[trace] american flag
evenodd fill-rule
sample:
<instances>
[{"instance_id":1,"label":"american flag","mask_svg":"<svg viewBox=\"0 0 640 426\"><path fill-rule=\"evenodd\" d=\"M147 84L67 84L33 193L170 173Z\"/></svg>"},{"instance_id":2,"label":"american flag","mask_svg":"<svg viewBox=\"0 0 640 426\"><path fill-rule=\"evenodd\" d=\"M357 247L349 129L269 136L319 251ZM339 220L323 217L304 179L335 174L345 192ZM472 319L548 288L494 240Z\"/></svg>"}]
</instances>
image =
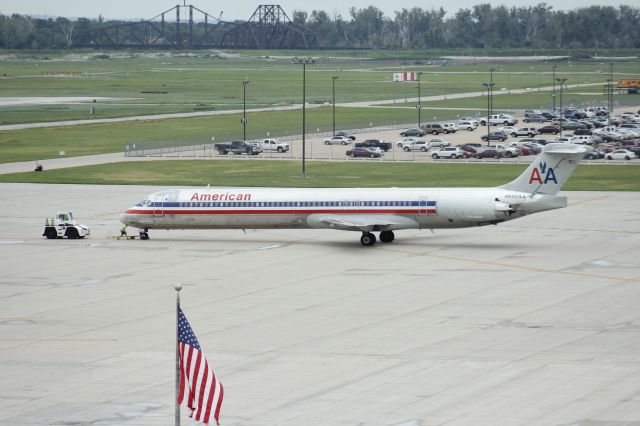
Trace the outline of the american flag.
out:
<instances>
[{"instance_id":1,"label":"american flag","mask_svg":"<svg viewBox=\"0 0 640 426\"><path fill-rule=\"evenodd\" d=\"M182 405L184 401L191 411L190 416L196 420L208 425L212 415L219 426L219 415L224 393L222 385L210 367L192 330L182 310L178 307L178 344L180 376L178 403Z\"/></svg>"}]
</instances>

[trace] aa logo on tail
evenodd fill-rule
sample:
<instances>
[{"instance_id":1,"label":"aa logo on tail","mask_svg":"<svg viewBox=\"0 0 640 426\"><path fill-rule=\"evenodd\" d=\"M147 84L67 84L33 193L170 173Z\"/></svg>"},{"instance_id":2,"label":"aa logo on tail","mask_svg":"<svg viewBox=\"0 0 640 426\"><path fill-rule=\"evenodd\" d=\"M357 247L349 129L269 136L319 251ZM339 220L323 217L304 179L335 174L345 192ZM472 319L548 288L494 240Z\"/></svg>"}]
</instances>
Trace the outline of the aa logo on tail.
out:
<instances>
[{"instance_id":1,"label":"aa logo on tail","mask_svg":"<svg viewBox=\"0 0 640 426\"><path fill-rule=\"evenodd\" d=\"M540 184L547 184L548 182L552 182L558 184L554 171L553 167L547 167L546 162L540 162L539 167L534 167L530 177L529 184L536 182Z\"/></svg>"}]
</instances>

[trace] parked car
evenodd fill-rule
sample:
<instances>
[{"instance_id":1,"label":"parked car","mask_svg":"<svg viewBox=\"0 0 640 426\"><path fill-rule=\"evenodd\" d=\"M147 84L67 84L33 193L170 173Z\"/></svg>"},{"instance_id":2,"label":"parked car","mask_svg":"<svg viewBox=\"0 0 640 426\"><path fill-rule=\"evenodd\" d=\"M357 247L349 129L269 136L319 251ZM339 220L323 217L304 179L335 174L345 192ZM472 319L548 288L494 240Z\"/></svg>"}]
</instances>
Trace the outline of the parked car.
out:
<instances>
[{"instance_id":1,"label":"parked car","mask_svg":"<svg viewBox=\"0 0 640 426\"><path fill-rule=\"evenodd\" d=\"M629 145L621 148L621 149L625 149L632 152L636 155L636 157L640 158L640 146Z\"/></svg>"},{"instance_id":2,"label":"parked car","mask_svg":"<svg viewBox=\"0 0 640 426\"><path fill-rule=\"evenodd\" d=\"M353 157L362 157L377 158L381 157L381 153L380 152L376 152L372 150L369 148L360 147L356 147L354 148L346 151L346 156Z\"/></svg>"},{"instance_id":3,"label":"parked car","mask_svg":"<svg viewBox=\"0 0 640 426\"><path fill-rule=\"evenodd\" d=\"M458 147L462 149L464 151L472 152L474 153L481 149L483 145L479 144L467 143L468 144L459 145Z\"/></svg>"},{"instance_id":4,"label":"parked car","mask_svg":"<svg viewBox=\"0 0 640 426\"><path fill-rule=\"evenodd\" d=\"M430 139L428 142L431 147L445 147L450 145L450 143L445 141L441 139Z\"/></svg>"},{"instance_id":5,"label":"parked car","mask_svg":"<svg viewBox=\"0 0 640 426\"><path fill-rule=\"evenodd\" d=\"M443 129L443 133L447 134L451 133L455 133L458 129L457 125L453 123L442 123Z\"/></svg>"},{"instance_id":6,"label":"parked car","mask_svg":"<svg viewBox=\"0 0 640 426\"><path fill-rule=\"evenodd\" d=\"M560 127L556 125L549 125L541 127L537 131L541 134L555 134L553 135L560 133Z\"/></svg>"},{"instance_id":7,"label":"parked car","mask_svg":"<svg viewBox=\"0 0 640 426\"><path fill-rule=\"evenodd\" d=\"M528 155L540 153L541 149L539 147L537 150L533 147L538 145L531 144L526 142L515 142L510 144L510 146L518 148L523 156Z\"/></svg>"},{"instance_id":8,"label":"parked car","mask_svg":"<svg viewBox=\"0 0 640 426\"><path fill-rule=\"evenodd\" d=\"M411 128L400 132L400 135L404 137L415 136L421 137L425 135L426 133L425 131L419 128Z\"/></svg>"},{"instance_id":9,"label":"parked car","mask_svg":"<svg viewBox=\"0 0 640 426\"><path fill-rule=\"evenodd\" d=\"M418 151L427 152L430 148L429 142L417 140L419 141L414 141L408 144L403 146L403 150L407 152L412 151Z\"/></svg>"},{"instance_id":10,"label":"parked car","mask_svg":"<svg viewBox=\"0 0 640 426\"><path fill-rule=\"evenodd\" d=\"M597 159L601 159L605 157L605 153L603 151L597 150L592 150L587 152L586 152L583 158L586 159L592 160Z\"/></svg>"},{"instance_id":11,"label":"parked car","mask_svg":"<svg viewBox=\"0 0 640 426\"><path fill-rule=\"evenodd\" d=\"M356 140L356 136L352 133L344 131L338 131L340 132L336 132L334 136L342 136L346 137L352 141Z\"/></svg>"},{"instance_id":12,"label":"parked car","mask_svg":"<svg viewBox=\"0 0 640 426\"><path fill-rule=\"evenodd\" d=\"M422 124L421 128L424 132L433 134L434 135L441 134L439 133L444 133L445 129L445 128L442 123L427 123L423 125Z\"/></svg>"},{"instance_id":13,"label":"parked car","mask_svg":"<svg viewBox=\"0 0 640 426\"><path fill-rule=\"evenodd\" d=\"M496 130L502 132L506 135L512 134L516 132L518 129L517 127L513 126L504 126L499 128Z\"/></svg>"},{"instance_id":14,"label":"parked car","mask_svg":"<svg viewBox=\"0 0 640 426\"><path fill-rule=\"evenodd\" d=\"M395 144L400 148L402 148L406 145L408 145L413 142L417 140L419 140L415 138L407 138L400 141Z\"/></svg>"},{"instance_id":15,"label":"parked car","mask_svg":"<svg viewBox=\"0 0 640 426\"><path fill-rule=\"evenodd\" d=\"M542 150L544 145L540 145L536 143L532 143L526 142L523 145L523 147L519 147L522 151L525 147L529 149L530 153L530 155L535 155L539 154Z\"/></svg>"},{"instance_id":16,"label":"parked car","mask_svg":"<svg viewBox=\"0 0 640 426\"><path fill-rule=\"evenodd\" d=\"M544 146L549 142L545 139L539 138L523 138L525 139L521 139L520 142L534 143L535 144Z\"/></svg>"},{"instance_id":17,"label":"parked car","mask_svg":"<svg viewBox=\"0 0 640 426\"><path fill-rule=\"evenodd\" d=\"M472 131L476 129L479 125L478 121L476 120L467 120L462 119L458 120L457 125L459 129L465 129L469 131Z\"/></svg>"},{"instance_id":18,"label":"parked car","mask_svg":"<svg viewBox=\"0 0 640 426\"><path fill-rule=\"evenodd\" d=\"M508 158L517 157L523 154L522 153L520 149L520 148L504 144L499 143L494 146L495 147L487 148L488 149L494 149L498 151L501 155L502 156Z\"/></svg>"},{"instance_id":19,"label":"parked car","mask_svg":"<svg viewBox=\"0 0 640 426\"><path fill-rule=\"evenodd\" d=\"M323 142L327 145L337 144L348 145L351 141L348 137L344 136L334 136L332 137L327 139Z\"/></svg>"},{"instance_id":20,"label":"parked car","mask_svg":"<svg viewBox=\"0 0 640 426\"><path fill-rule=\"evenodd\" d=\"M494 140L505 141L507 138L506 134L502 133L504 132L490 132L488 135L486 134L482 136L481 137L482 140L486 141L490 140Z\"/></svg>"},{"instance_id":21,"label":"parked car","mask_svg":"<svg viewBox=\"0 0 640 426\"><path fill-rule=\"evenodd\" d=\"M443 147L437 151L432 154L432 158L436 159L443 158L448 158L455 159L464 157L464 151L459 147Z\"/></svg>"},{"instance_id":22,"label":"parked car","mask_svg":"<svg viewBox=\"0 0 640 426\"><path fill-rule=\"evenodd\" d=\"M576 135L591 135L593 134L592 130L584 128L580 129L575 129L573 133Z\"/></svg>"},{"instance_id":23,"label":"parked car","mask_svg":"<svg viewBox=\"0 0 640 426\"><path fill-rule=\"evenodd\" d=\"M620 160L618 159L629 160L635 158L635 154L632 152L628 150L624 149L616 149L610 153L606 154L605 158L608 160Z\"/></svg>"},{"instance_id":24,"label":"parked car","mask_svg":"<svg viewBox=\"0 0 640 426\"><path fill-rule=\"evenodd\" d=\"M261 153L262 149L257 143L253 143L245 141L233 141L225 143L218 143L213 146L218 152L219 154L224 155L231 153L238 155L242 154L253 155L257 155Z\"/></svg>"},{"instance_id":25,"label":"parked car","mask_svg":"<svg viewBox=\"0 0 640 426\"><path fill-rule=\"evenodd\" d=\"M573 121L565 123L563 123L562 126L563 129L568 130L585 129L588 127L584 124L579 122Z\"/></svg>"},{"instance_id":26,"label":"parked car","mask_svg":"<svg viewBox=\"0 0 640 426\"><path fill-rule=\"evenodd\" d=\"M478 152L475 154L475 158L479 159L484 158L493 158L498 159L502 157L502 154L498 150L490 148L488 148Z\"/></svg>"},{"instance_id":27,"label":"parked car","mask_svg":"<svg viewBox=\"0 0 640 426\"><path fill-rule=\"evenodd\" d=\"M538 122L543 123L549 121L549 119L541 115L531 115L529 116L524 118L523 120L525 123L534 122Z\"/></svg>"},{"instance_id":28,"label":"parked car","mask_svg":"<svg viewBox=\"0 0 640 426\"><path fill-rule=\"evenodd\" d=\"M458 146L463 152L464 157L467 158L471 158L475 156L476 152L477 152L482 149L481 148L467 144L462 145Z\"/></svg>"},{"instance_id":29,"label":"parked car","mask_svg":"<svg viewBox=\"0 0 640 426\"><path fill-rule=\"evenodd\" d=\"M381 150L386 152L392 148L392 144L378 139L367 139L360 143L356 143L354 147L364 147L371 148L376 147L381 149Z\"/></svg>"},{"instance_id":30,"label":"parked car","mask_svg":"<svg viewBox=\"0 0 640 426\"><path fill-rule=\"evenodd\" d=\"M521 136L525 136L532 137L538 134L538 130L536 128L528 127L522 127L511 133L510 134L515 137Z\"/></svg>"}]
</instances>

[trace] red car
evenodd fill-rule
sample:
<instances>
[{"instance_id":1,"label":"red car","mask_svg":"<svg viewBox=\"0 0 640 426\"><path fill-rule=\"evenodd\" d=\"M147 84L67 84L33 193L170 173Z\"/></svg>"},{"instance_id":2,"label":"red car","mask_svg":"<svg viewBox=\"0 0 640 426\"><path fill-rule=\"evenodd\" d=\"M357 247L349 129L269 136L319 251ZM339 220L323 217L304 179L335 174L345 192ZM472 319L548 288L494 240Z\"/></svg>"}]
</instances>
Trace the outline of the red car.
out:
<instances>
[{"instance_id":1,"label":"red car","mask_svg":"<svg viewBox=\"0 0 640 426\"><path fill-rule=\"evenodd\" d=\"M489 148L475 153L475 158L479 159L484 158L493 158L498 159L502 157L502 153L494 149Z\"/></svg>"}]
</instances>

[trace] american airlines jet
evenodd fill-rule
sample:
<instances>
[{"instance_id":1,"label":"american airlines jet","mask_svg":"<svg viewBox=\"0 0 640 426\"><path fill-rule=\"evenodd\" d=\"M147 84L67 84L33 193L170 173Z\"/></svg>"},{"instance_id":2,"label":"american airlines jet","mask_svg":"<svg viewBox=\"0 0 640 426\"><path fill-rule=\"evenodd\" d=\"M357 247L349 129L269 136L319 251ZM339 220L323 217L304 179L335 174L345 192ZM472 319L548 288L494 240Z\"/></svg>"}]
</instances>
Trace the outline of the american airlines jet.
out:
<instances>
[{"instance_id":1,"label":"american airlines jet","mask_svg":"<svg viewBox=\"0 0 640 426\"><path fill-rule=\"evenodd\" d=\"M490 188L352 188L348 189L328 188L213 188L169 189L150 194L141 202L131 207L121 215L122 223L139 229L141 239L149 239L149 229L247 229L270 228L322 228L361 232L361 244L370 246L376 243L374 232L379 232L379 241L389 243L396 239L393 231L404 229L421 229L458 228L493 225L534 213L566 207L566 197L556 195L589 148L580 145L560 144L549 144L524 172L509 184Z\"/></svg>"}]
</instances>

